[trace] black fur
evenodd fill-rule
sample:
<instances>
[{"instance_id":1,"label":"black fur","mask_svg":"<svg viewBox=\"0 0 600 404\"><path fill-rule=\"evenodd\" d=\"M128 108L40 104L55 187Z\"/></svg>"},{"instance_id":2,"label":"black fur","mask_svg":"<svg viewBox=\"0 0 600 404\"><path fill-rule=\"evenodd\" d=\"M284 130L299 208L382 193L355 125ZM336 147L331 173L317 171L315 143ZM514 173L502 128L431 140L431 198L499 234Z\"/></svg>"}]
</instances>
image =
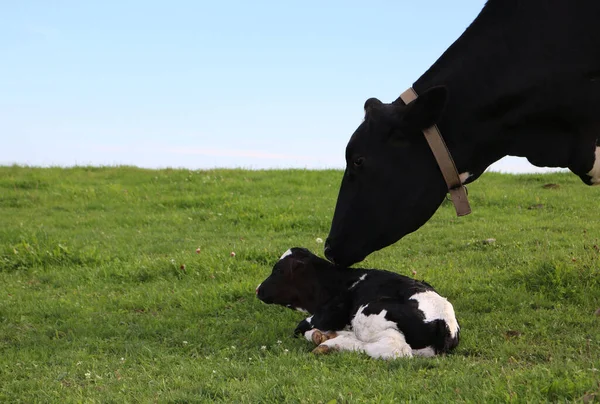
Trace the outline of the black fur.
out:
<instances>
[{"instance_id":1,"label":"black fur","mask_svg":"<svg viewBox=\"0 0 600 404\"><path fill-rule=\"evenodd\" d=\"M360 261L372 252L389 245L421 227L433 215L444 199L447 188L437 164L421 132L422 126L437 122L460 173L471 173L467 183L476 180L490 164L507 155L526 157L533 165L568 168L590 186L592 181L588 175L594 164L596 147L600 142L600 31L597 20L600 15L600 0L489 0L478 17L457 41L412 85L420 97L407 106L400 100L385 105L372 98L368 103L365 119L352 136L346 150L347 167L343 177L329 235L325 247L325 255L333 262L347 266ZM352 164L362 158L360 166Z\"/></svg>"}]
</instances>

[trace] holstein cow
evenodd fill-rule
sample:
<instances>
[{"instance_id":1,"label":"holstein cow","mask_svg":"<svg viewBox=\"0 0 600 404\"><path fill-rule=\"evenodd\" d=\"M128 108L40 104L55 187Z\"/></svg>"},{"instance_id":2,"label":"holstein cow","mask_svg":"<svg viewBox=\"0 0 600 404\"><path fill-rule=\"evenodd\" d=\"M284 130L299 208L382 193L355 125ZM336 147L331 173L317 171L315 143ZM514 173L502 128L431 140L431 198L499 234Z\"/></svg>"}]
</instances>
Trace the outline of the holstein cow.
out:
<instances>
[{"instance_id":1,"label":"holstein cow","mask_svg":"<svg viewBox=\"0 0 600 404\"><path fill-rule=\"evenodd\" d=\"M365 119L351 137L346 150L346 166L325 250L326 258L344 267L363 260L368 254L391 244L422 226L437 211L450 187L461 198L462 185L476 180L490 164L507 155L526 157L535 166L567 167L589 185L600 184L600 53L600 0L489 0L473 23L414 84L411 90L389 105L373 98L365 101ZM446 143L448 154L438 136L438 152L446 156L446 163L441 163L423 132L438 129ZM429 29L428 21L423 21L423 30ZM456 181L445 179L447 171Z\"/></svg>"},{"instance_id":2,"label":"holstein cow","mask_svg":"<svg viewBox=\"0 0 600 404\"><path fill-rule=\"evenodd\" d=\"M300 322L295 331L296 335L302 334L308 340L318 345L313 352L324 353L334 350L347 350L364 352L375 358L391 359L416 355L431 356L452 350L459 343L459 327L452 305L429 285L395 273L381 270L344 268L335 265L303 248L293 248L284 253L275 265L270 276L256 288L256 292L259 299L268 304L276 304L311 314L308 318Z\"/></svg>"}]
</instances>

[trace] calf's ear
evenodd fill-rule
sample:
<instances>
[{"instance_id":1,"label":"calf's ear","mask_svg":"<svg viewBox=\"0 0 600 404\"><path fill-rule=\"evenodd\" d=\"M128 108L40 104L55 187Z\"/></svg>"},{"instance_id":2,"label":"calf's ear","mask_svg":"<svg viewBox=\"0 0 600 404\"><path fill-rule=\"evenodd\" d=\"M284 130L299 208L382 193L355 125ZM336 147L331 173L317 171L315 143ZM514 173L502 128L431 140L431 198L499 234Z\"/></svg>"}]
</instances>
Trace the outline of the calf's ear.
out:
<instances>
[{"instance_id":1,"label":"calf's ear","mask_svg":"<svg viewBox=\"0 0 600 404\"><path fill-rule=\"evenodd\" d=\"M294 259L289 260L289 263L284 269L285 274L291 278L289 279L294 279L295 275L296 275L304 269L305 263L301 260L293 258Z\"/></svg>"},{"instance_id":2,"label":"calf's ear","mask_svg":"<svg viewBox=\"0 0 600 404\"><path fill-rule=\"evenodd\" d=\"M447 98L447 90L445 86L435 86L425 91L405 107L402 117L402 125L411 129L423 130L432 126L440 120L446 104Z\"/></svg>"}]
</instances>

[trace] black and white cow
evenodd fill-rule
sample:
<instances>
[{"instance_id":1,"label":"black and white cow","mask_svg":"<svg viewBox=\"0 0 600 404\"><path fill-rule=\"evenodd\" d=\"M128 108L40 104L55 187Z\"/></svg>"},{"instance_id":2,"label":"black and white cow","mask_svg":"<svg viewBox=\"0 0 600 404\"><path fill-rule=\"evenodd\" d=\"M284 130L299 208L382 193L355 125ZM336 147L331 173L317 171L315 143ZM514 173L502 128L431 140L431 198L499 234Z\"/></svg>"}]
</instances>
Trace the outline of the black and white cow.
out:
<instances>
[{"instance_id":1,"label":"black and white cow","mask_svg":"<svg viewBox=\"0 0 600 404\"><path fill-rule=\"evenodd\" d=\"M256 288L257 298L268 304L276 304L311 314L308 318L299 323L295 331L296 335L302 334L308 340L318 345L313 352L325 353L331 350L362 351L375 358L391 359L416 355L431 356L451 351L459 343L459 327L452 305L428 284L389 271L338 267L302 248L293 248L284 253L274 266L271 275Z\"/></svg>"},{"instance_id":2,"label":"black and white cow","mask_svg":"<svg viewBox=\"0 0 600 404\"><path fill-rule=\"evenodd\" d=\"M395 242L425 224L444 200L448 187L421 130L437 124L456 165L461 180L465 184L476 180L491 164L507 155L525 157L536 166L567 167L589 185L600 185L600 0L489 0L473 23L413 85L419 98L407 104L401 99L386 104L372 98L365 103L365 119L352 136L346 148L346 168L342 181L329 235L325 245L325 257L340 265L349 266L364 259L368 255ZM404 42L418 43L420 32L412 36L398 34L398 48L400 52ZM423 20L423 31L431 28L429 23ZM407 88L398 88L398 94Z\"/></svg>"}]
</instances>

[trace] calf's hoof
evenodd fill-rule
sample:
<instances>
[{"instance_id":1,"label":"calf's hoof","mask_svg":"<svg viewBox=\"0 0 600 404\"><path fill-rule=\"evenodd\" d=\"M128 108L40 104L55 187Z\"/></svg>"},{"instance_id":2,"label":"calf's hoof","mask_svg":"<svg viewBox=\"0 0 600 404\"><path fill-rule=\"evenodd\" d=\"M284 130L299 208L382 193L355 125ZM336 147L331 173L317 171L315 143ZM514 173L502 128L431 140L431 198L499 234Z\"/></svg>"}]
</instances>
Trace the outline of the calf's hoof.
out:
<instances>
[{"instance_id":1,"label":"calf's hoof","mask_svg":"<svg viewBox=\"0 0 600 404\"><path fill-rule=\"evenodd\" d=\"M336 337L338 335L334 332L326 333L324 333L319 330L315 330L312 335L312 341L315 345L319 345L328 340Z\"/></svg>"},{"instance_id":2,"label":"calf's hoof","mask_svg":"<svg viewBox=\"0 0 600 404\"><path fill-rule=\"evenodd\" d=\"M327 345L322 344L313 349L312 353L318 355L322 355L327 354L333 351L333 348Z\"/></svg>"}]
</instances>

